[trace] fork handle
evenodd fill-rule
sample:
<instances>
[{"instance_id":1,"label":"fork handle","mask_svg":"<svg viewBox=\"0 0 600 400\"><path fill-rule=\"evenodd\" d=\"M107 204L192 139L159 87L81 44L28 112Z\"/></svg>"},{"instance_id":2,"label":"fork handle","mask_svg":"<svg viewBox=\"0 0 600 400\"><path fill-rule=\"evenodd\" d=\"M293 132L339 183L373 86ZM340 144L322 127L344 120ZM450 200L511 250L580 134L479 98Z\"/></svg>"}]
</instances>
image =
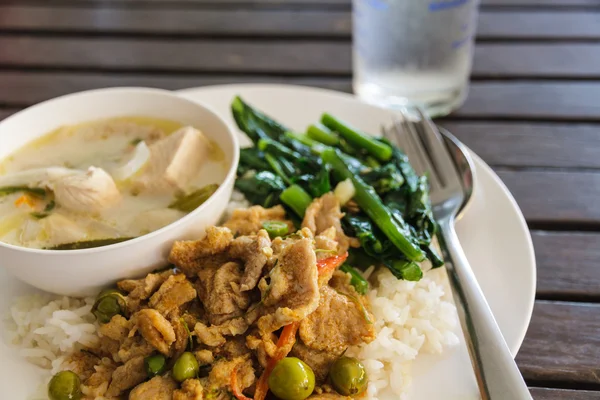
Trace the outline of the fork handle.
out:
<instances>
[{"instance_id":1,"label":"fork handle","mask_svg":"<svg viewBox=\"0 0 600 400\"><path fill-rule=\"evenodd\" d=\"M454 225L454 218L446 218L439 223L438 239L443 252L455 299L457 303L459 316L480 391L483 400L517 400L532 399L529 391L504 339L488 304L469 264L457 236Z\"/></svg>"}]
</instances>

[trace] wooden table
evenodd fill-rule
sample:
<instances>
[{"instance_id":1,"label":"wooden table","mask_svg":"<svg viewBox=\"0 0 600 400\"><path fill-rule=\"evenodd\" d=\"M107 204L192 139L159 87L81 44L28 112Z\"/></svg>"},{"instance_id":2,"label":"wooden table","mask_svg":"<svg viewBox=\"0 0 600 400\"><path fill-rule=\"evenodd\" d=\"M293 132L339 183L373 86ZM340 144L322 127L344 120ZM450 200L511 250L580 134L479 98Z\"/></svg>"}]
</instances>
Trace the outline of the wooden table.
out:
<instances>
[{"instance_id":1,"label":"wooden table","mask_svg":"<svg viewBox=\"0 0 600 400\"><path fill-rule=\"evenodd\" d=\"M517 360L535 399L600 400L600 156L600 0L483 0L470 95L464 107L441 122L491 165L514 194L527 219L535 245L538 264L538 288L532 322ZM139 85L173 89L233 82L283 82L318 86L351 92L350 0L0 0L0 119L24 107L65 93L106 86Z\"/></svg>"}]
</instances>

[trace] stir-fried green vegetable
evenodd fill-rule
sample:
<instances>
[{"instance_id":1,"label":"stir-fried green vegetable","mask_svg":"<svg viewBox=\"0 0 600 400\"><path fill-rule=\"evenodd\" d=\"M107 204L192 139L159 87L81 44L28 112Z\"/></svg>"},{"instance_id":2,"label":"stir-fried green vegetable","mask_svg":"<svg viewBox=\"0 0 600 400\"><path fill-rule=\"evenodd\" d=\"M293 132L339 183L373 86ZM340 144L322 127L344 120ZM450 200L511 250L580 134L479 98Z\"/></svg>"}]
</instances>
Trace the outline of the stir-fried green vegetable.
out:
<instances>
[{"instance_id":1,"label":"stir-fried green vegetable","mask_svg":"<svg viewBox=\"0 0 600 400\"><path fill-rule=\"evenodd\" d=\"M384 233L397 248L409 259L415 261L421 261L425 258L425 254L414 241L405 225L404 221L399 221L397 216L393 215L382 202L380 198L372 187L368 185L359 177L354 175L339 155L339 150L328 149L323 152L322 157L342 179L351 179L355 188L356 192L354 199L361 208L369 217Z\"/></svg>"},{"instance_id":2,"label":"stir-fried green vegetable","mask_svg":"<svg viewBox=\"0 0 600 400\"><path fill-rule=\"evenodd\" d=\"M364 295L367 293L369 286L368 282L357 270L348 264L345 264L340 267L340 270L351 275L351 284L359 294Z\"/></svg>"},{"instance_id":3,"label":"stir-fried green vegetable","mask_svg":"<svg viewBox=\"0 0 600 400\"><path fill-rule=\"evenodd\" d=\"M364 268L376 264L383 264L397 277L403 279L412 281L419 280L422 276L421 269L417 264L406 259L405 255L397 248L391 242L378 227L371 223L371 221L367 216L360 214L355 215L348 215L342 220L345 230L351 235L359 239L361 243L361 249L357 249L352 252L351 262L360 265ZM354 261L355 256L361 260Z\"/></svg>"},{"instance_id":4,"label":"stir-fried green vegetable","mask_svg":"<svg viewBox=\"0 0 600 400\"><path fill-rule=\"evenodd\" d=\"M258 204L264 207L271 207L280 203L279 198L282 191L286 189L286 185L282 178L269 171L263 171L256 173L251 173L238 178L235 183L235 188L242 192L249 201L254 204Z\"/></svg>"},{"instance_id":5,"label":"stir-fried green vegetable","mask_svg":"<svg viewBox=\"0 0 600 400\"><path fill-rule=\"evenodd\" d=\"M289 130L280 124L269 118L260 112L247 105L239 96L234 98L231 107L233 116L239 128L246 133L251 140L256 144L257 144L259 140L268 138L277 139L280 135Z\"/></svg>"},{"instance_id":6,"label":"stir-fried green vegetable","mask_svg":"<svg viewBox=\"0 0 600 400\"><path fill-rule=\"evenodd\" d=\"M194 210L204 203L217 190L219 186L218 184L209 184L195 191L176 200L169 205L169 208L178 210L184 212L188 213Z\"/></svg>"},{"instance_id":7,"label":"stir-fried green vegetable","mask_svg":"<svg viewBox=\"0 0 600 400\"><path fill-rule=\"evenodd\" d=\"M289 229L287 223L280 221L266 221L262 223L263 230L265 229L271 238L279 237L287 235Z\"/></svg>"},{"instance_id":8,"label":"stir-fried green vegetable","mask_svg":"<svg viewBox=\"0 0 600 400\"><path fill-rule=\"evenodd\" d=\"M248 148L244 148L240 150L240 159L237 172L239 176L244 175L247 171L252 170L262 171L263 170L268 170L270 167L268 163L265 159L265 154L256 147L250 147Z\"/></svg>"},{"instance_id":9,"label":"stir-fried green vegetable","mask_svg":"<svg viewBox=\"0 0 600 400\"><path fill-rule=\"evenodd\" d=\"M321 118L321 123L330 129L337 132L350 143L357 148L366 150L370 154L380 161L387 161L391 158L393 153L390 145L381 142L349 125L327 113L324 113Z\"/></svg>"},{"instance_id":10,"label":"stir-fried green vegetable","mask_svg":"<svg viewBox=\"0 0 600 400\"><path fill-rule=\"evenodd\" d=\"M293 149L291 149L276 141L269 139L260 139L257 145L260 150L267 153L272 155L278 158L283 158L291 160L299 160L302 158L302 154L298 153Z\"/></svg>"},{"instance_id":11,"label":"stir-fried green vegetable","mask_svg":"<svg viewBox=\"0 0 600 400\"><path fill-rule=\"evenodd\" d=\"M284 135L286 138L292 141L297 141L310 148L310 149L314 154L318 154L327 147L327 146L315 140L306 134L302 134L293 132L286 132Z\"/></svg>"},{"instance_id":12,"label":"stir-fried green vegetable","mask_svg":"<svg viewBox=\"0 0 600 400\"><path fill-rule=\"evenodd\" d=\"M394 164L386 164L386 165L371 169L362 175L361 177L365 182L373 187L377 193L381 195L401 188L404 183L404 178L401 173Z\"/></svg>"},{"instance_id":13,"label":"stir-fried green vegetable","mask_svg":"<svg viewBox=\"0 0 600 400\"><path fill-rule=\"evenodd\" d=\"M363 214L349 214L344 217L342 221L345 231L359 240L363 249L369 254L374 257L376 257L385 251L380 237L376 236L377 229L369 218Z\"/></svg>"},{"instance_id":14,"label":"stir-fried green vegetable","mask_svg":"<svg viewBox=\"0 0 600 400\"><path fill-rule=\"evenodd\" d=\"M336 146L340 144L340 139L337 135L324 125L320 123L317 123L309 126L306 133L311 138L317 141L330 146Z\"/></svg>"},{"instance_id":15,"label":"stir-fried green vegetable","mask_svg":"<svg viewBox=\"0 0 600 400\"><path fill-rule=\"evenodd\" d=\"M308 207L312 201L311 196L303 190L300 186L296 185L292 185L283 191L280 196L281 201L291 208L298 216L302 217Z\"/></svg>"},{"instance_id":16,"label":"stir-fried green vegetable","mask_svg":"<svg viewBox=\"0 0 600 400\"><path fill-rule=\"evenodd\" d=\"M294 218L301 218L312 200L330 191L343 181L350 187L352 200L346 206L343 227L347 234L359 239L362 248L351 251L352 265L362 268L375 264L384 264L398 278L417 281L423 275L418 263L428 258L435 268L444 264L431 245L436 228L431 208L427 178L418 176L410 165L405 154L386 139L374 138L327 113L323 114L320 122L310 125L305 134L296 133L236 97L232 104L232 112L238 125L255 144L254 148L242 150L236 186L250 202L267 207L282 203ZM363 290L355 277L357 290ZM343 205L350 199L343 197Z\"/></svg>"}]
</instances>

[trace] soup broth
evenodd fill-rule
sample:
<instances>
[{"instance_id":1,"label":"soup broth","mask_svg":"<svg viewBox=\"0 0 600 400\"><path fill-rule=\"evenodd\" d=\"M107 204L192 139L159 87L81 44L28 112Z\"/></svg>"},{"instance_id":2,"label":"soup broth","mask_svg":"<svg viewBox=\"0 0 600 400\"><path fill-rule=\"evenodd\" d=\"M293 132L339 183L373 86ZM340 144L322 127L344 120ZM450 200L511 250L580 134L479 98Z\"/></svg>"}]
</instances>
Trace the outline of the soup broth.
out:
<instances>
[{"instance_id":1,"label":"soup broth","mask_svg":"<svg viewBox=\"0 0 600 400\"><path fill-rule=\"evenodd\" d=\"M7 243L35 248L53 248L67 244L105 240L118 241L146 234L171 223L184 216L190 209L189 204L197 204L206 199L225 178L227 167L224 155L220 148L196 129L182 126L179 122L145 117L122 117L61 127L28 144L0 162L0 240ZM179 206L182 197L191 195L193 201L183 208Z\"/></svg>"}]
</instances>

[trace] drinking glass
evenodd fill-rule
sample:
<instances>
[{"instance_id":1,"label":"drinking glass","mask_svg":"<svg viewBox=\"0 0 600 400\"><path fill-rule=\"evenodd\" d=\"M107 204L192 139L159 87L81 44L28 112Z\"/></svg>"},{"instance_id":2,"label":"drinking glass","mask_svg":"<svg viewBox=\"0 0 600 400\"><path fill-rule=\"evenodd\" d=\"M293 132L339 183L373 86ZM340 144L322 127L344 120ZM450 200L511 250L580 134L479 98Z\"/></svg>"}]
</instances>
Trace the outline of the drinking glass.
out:
<instances>
[{"instance_id":1,"label":"drinking glass","mask_svg":"<svg viewBox=\"0 0 600 400\"><path fill-rule=\"evenodd\" d=\"M354 90L357 95L369 102L388 107L420 106L431 116L445 115L462 104L467 96L478 10L479 0L353 0L353 46Z\"/></svg>"}]
</instances>

